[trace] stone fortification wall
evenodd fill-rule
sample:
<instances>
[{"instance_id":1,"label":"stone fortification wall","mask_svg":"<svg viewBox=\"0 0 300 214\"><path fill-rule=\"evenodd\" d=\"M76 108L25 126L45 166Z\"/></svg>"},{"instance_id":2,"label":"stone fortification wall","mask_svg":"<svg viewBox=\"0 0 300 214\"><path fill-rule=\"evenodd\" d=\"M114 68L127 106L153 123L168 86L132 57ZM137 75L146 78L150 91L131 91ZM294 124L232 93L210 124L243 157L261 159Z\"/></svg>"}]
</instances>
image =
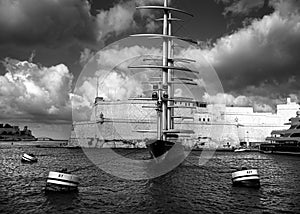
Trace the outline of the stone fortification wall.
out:
<instances>
[{"instance_id":1,"label":"stone fortification wall","mask_svg":"<svg viewBox=\"0 0 300 214\"><path fill-rule=\"evenodd\" d=\"M178 109L174 110L176 115L191 117L194 119L183 120L179 119L175 119L175 128L180 129L189 129L194 130L195 134L191 136L195 139L204 137L208 137L215 141L218 147L222 147L225 145L238 146L240 142L264 142L266 137L273 131L271 130L286 129L290 126L284 125L289 118L295 116L296 111L300 108L298 104L292 102L278 106L277 114L269 113L259 113L253 112L253 107L232 107L220 108L213 105L208 105L207 108L198 108L194 109L190 108ZM74 130L70 139L71 145L77 145L76 139L80 141L82 146L88 147L97 145L98 147L131 146L130 142L138 143L147 139L156 138L156 133L140 133L135 130L156 130L156 111L152 108L143 108L143 106L154 106L154 101L123 101L121 102L102 102L95 107L96 117L93 119L98 120L102 112L104 120L103 123L88 122L74 123ZM112 143L114 141L123 141L130 141L127 145Z\"/></svg>"}]
</instances>

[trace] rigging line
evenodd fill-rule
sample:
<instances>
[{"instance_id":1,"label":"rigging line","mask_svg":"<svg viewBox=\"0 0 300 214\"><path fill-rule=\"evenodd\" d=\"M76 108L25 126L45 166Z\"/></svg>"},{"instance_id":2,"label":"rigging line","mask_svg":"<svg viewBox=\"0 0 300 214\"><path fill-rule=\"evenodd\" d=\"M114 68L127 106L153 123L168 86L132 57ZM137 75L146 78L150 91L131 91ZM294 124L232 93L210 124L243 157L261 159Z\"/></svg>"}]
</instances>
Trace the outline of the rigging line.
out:
<instances>
[{"instance_id":1,"label":"rigging line","mask_svg":"<svg viewBox=\"0 0 300 214\"><path fill-rule=\"evenodd\" d=\"M141 57L147 56L151 57L151 56L155 57L153 55L147 54L140 54L142 55L138 55L134 57L131 58L135 58L132 62L128 63L128 67L133 66L134 66L136 62L140 62L137 60L141 60L143 58ZM131 71L130 68L129 70ZM140 72L135 72L138 73Z\"/></svg>"},{"instance_id":2,"label":"rigging line","mask_svg":"<svg viewBox=\"0 0 300 214\"><path fill-rule=\"evenodd\" d=\"M175 31L174 29L174 34L175 34L180 30L183 28L184 28L184 24L183 23L181 24L180 25ZM189 17L186 22L185 24L189 24L191 22L192 18L190 17Z\"/></svg>"},{"instance_id":3,"label":"rigging line","mask_svg":"<svg viewBox=\"0 0 300 214\"><path fill-rule=\"evenodd\" d=\"M199 167L199 164L194 163L188 160L187 161L187 157L183 160L185 161L192 165Z\"/></svg>"},{"instance_id":4,"label":"rigging line","mask_svg":"<svg viewBox=\"0 0 300 214\"><path fill-rule=\"evenodd\" d=\"M151 120L150 115L151 117L152 112L148 111L146 111L147 112L146 116L144 113L145 113L145 111L141 110L143 109L139 108L133 104L131 104L133 107L134 108L140 112L142 114L144 114L145 115L143 117L137 118L135 118L139 121L143 121L144 120L148 121L149 120L150 121Z\"/></svg>"},{"instance_id":5,"label":"rigging line","mask_svg":"<svg viewBox=\"0 0 300 214\"><path fill-rule=\"evenodd\" d=\"M133 154L137 152L138 151L140 150L136 149L133 151L131 151L123 155L120 156L122 157L115 158L115 157L110 159L110 160L105 161L97 164L94 164L83 167L78 168L73 170L67 171L67 173L71 173L83 170L90 168L94 166L98 166L103 165L112 161L120 159L123 157L125 157L131 154Z\"/></svg>"},{"instance_id":6,"label":"rigging line","mask_svg":"<svg viewBox=\"0 0 300 214\"><path fill-rule=\"evenodd\" d=\"M158 44L154 45L152 46L155 47L159 48L161 46L161 42L155 42ZM150 16L150 18L154 23L156 20L156 18L151 18Z\"/></svg>"},{"instance_id":7,"label":"rigging line","mask_svg":"<svg viewBox=\"0 0 300 214\"><path fill-rule=\"evenodd\" d=\"M162 44L160 43L162 42L157 41L159 42L155 42L156 44L155 46L155 43L152 47L159 49L160 49Z\"/></svg>"}]
</instances>

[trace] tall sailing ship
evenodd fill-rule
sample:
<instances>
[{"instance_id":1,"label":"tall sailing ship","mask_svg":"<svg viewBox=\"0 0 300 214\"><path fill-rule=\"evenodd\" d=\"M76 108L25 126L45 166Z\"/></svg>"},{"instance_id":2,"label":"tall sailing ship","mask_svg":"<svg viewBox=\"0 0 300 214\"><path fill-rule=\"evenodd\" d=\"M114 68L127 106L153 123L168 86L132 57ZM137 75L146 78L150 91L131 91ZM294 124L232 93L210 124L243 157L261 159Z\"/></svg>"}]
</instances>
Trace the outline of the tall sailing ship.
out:
<instances>
[{"instance_id":1,"label":"tall sailing ship","mask_svg":"<svg viewBox=\"0 0 300 214\"><path fill-rule=\"evenodd\" d=\"M180 116L175 116L174 112L174 108L193 108L193 106L175 106L174 103L177 102L194 103L193 98L184 98L184 99L174 96L174 84L184 84L197 85L192 78L177 78L176 72L197 73L197 71L193 71L186 67L177 65L177 62L186 63L193 62L193 60L184 58L180 59L174 58L174 46L173 39L179 39L186 41L193 42L192 40L178 37L172 35L172 22L179 20L173 17L171 13L175 11L183 14L192 15L176 8L169 7L168 0L164 0L164 6L141 6L136 9L148 9L163 10L163 18L159 19L163 22L163 29L162 34L136 34L131 37L147 37L162 38L162 53L161 64L156 65L148 63L139 65L129 66L129 69L161 69L161 75L152 78L157 79L149 82L153 87L153 91L151 97L155 102L155 106L143 106L146 108L152 108L156 110L157 114L157 128L155 131L157 135L156 139L146 142L146 145L150 153L152 158L157 158L165 155L170 150L178 145L180 141L176 142L180 135L185 135L194 134L194 130L188 130L177 128L174 123L175 118L185 119L184 115ZM154 132L151 130L135 130L138 132ZM183 150L183 146L181 144L176 151ZM136 98L133 100L145 100L145 98Z\"/></svg>"},{"instance_id":2,"label":"tall sailing ship","mask_svg":"<svg viewBox=\"0 0 300 214\"><path fill-rule=\"evenodd\" d=\"M111 72L129 72L135 75L145 74L146 78L136 78L142 81L144 91L143 95L132 96L125 100L112 100L106 101L104 97L99 97L98 90L99 84L97 79L97 94L90 122L74 122L73 127L80 142L80 146L95 147L101 147L108 142L123 144L142 141L148 149L152 158L164 157L170 151L178 152L183 150L183 146L182 142L188 142L195 133L190 127L193 122L195 113L197 109L206 107L206 103L201 102L197 97L201 97L201 93L195 88L200 86L197 82L199 73L195 60L185 56L182 50L183 42L186 47L195 46L196 42L189 38L177 37L172 34L172 26L173 22L182 21L178 18L173 17L173 13L180 13L189 16L193 16L187 12L176 8L170 7L167 0L163 0L164 5L156 6L138 6L137 10L158 10L163 12L163 17L155 20L162 23L162 34L136 34L129 36L138 42L143 38L150 42L154 40L162 41L162 49L154 54L150 53L133 58L112 68ZM73 111L73 120L79 112ZM102 84L106 77L102 76ZM90 138L87 143L84 140ZM133 42L129 39L127 43ZM206 122L210 122L209 118ZM90 129L89 133L86 132Z\"/></svg>"},{"instance_id":3,"label":"tall sailing ship","mask_svg":"<svg viewBox=\"0 0 300 214\"><path fill-rule=\"evenodd\" d=\"M180 19L172 16L173 13L181 13L186 17L192 14L170 7L167 0L163 0L164 4L160 6L141 6L136 8L140 10L157 10L162 12L163 17L155 20L164 24L162 34L137 34L118 41L99 51L85 67L77 81L72 99L73 109L73 128L68 146L90 148L149 148L152 157L159 157L179 142L190 148L229 149L239 147L242 141L246 141L248 146L263 142L272 130L287 128L283 123L299 109L299 105L288 98L287 103L277 105L276 113L270 112L254 112L253 107L228 106L203 102L204 94L213 95L223 93L220 81L212 68L201 55L196 42L190 39L174 36L171 31L176 28L175 22L182 23ZM91 97L93 92L90 88L96 88L96 98ZM125 90L127 96L121 96ZM117 82L112 81L119 77ZM81 92L86 89L85 95ZM212 84L214 88L209 88ZM86 117L81 117L84 113Z\"/></svg>"}]
</instances>

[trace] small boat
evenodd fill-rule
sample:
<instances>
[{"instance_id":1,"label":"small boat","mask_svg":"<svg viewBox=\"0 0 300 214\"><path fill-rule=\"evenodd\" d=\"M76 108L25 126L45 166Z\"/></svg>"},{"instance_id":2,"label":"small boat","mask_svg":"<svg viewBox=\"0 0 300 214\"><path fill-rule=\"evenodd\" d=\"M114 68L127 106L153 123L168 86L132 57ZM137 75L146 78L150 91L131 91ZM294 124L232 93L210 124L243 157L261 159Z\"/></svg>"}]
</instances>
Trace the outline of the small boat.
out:
<instances>
[{"instance_id":1,"label":"small boat","mask_svg":"<svg viewBox=\"0 0 300 214\"><path fill-rule=\"evenodd\" d=\"M260 187L260 178L257 170L255 169L248 169L244 167L243 166L242 170L237 171L232 173L232 178L233 186L238 186L255 187Z\"/></svg>"},{"instance_id":2,"label":"small boat","mask_svg":"<svg viewBox=\"0 0 300 214\"><path fill-rule=\"evenodd\" d=\"M24 153L21 159L22 162L25 163L33 163L37 162L38 159L34 156L36 155L31 154L28 154Z\"/></svg>"},{"instance_id":3,"label":"small boat","mask_svg":"<svg viewBox=\"0 0 300 214\"><path fill-rule=\"evenodd\" d=\"M59 172L51 171L49 173L46 184L46 191L63 192L65 192L78 191L79 179L79 177L78 176L67 173L67 170L64 169Z\"/></svg>"},{"instance_id":4,"label":"small boat","mask_svg":"<svg viewBox=\"0 0 300 214\"><path fill-rule=\"evenodd\" d=\"M272 154L274 152L270 151L266 150L267 151L261 150L260 151L261 153L268 154Z\"/></svg>"},{"instance_id":5,"label":"small boat","mask_svg":"<svg viewBox=\"0 0 300 214\"><path fill-rule=\"evenodd\" d=\"M249 150L246 148L238 148L233 151L235 152L245 152Z\"/></svg>"},{"instance_id":6,"label":"small boat","mask_svg":"<svg viewBox=\"0 0 300 214\"><path fill-rule=\"evenodd\" d=\"M299 156L300 154L300 136L299 132L300 126L300 111L297 111L296 116L289 119L290 122L284 124L286 125L290 125L290 128L285 130L273 130L271 133L271 137L267 137L266 140L270 142L264 143L260 145L260 153L271 154L291 155L295 155Z\"/></svg>"}]
</instances>

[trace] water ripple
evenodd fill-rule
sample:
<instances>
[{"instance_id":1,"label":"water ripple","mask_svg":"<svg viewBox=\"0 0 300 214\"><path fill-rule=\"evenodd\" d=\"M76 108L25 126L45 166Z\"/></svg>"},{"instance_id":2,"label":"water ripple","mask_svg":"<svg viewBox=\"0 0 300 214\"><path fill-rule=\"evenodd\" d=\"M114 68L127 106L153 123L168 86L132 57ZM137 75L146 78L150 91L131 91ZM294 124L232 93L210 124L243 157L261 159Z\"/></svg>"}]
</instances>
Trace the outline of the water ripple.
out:
<instances>
[{"instance_id":1,"label":"water ripple","mask_svg":"<svg viewBox=\"0 0 300 214\"><path fill-rule=\"evenodd\" d=\"M8 147L0 149L0 213L140 213L298 213L300 197L299 158L286 156L275 156L256 153L245 153L241 154L231 153L217 153L204 165L198 166L200 152L192 152L186 161L180 166L168 174L151 180L131 181L122 179L112 176L92 165L81 150L56 149L28 147ZM62 168L68 168L81 177L79 192L67 194L46 194L44 190L47 175L50 170L56 171ZM232 187L231 182L231 173L242 166L257 168L261 176L261 189L255 189ZM36 154L40 160L35 164L22 164L19 159L25 151ZM131 158L143 159L147 155L146 151L142 151L132 154ZM129 151L117 151L125 154Z\"/></svg>"}]
</instances>

